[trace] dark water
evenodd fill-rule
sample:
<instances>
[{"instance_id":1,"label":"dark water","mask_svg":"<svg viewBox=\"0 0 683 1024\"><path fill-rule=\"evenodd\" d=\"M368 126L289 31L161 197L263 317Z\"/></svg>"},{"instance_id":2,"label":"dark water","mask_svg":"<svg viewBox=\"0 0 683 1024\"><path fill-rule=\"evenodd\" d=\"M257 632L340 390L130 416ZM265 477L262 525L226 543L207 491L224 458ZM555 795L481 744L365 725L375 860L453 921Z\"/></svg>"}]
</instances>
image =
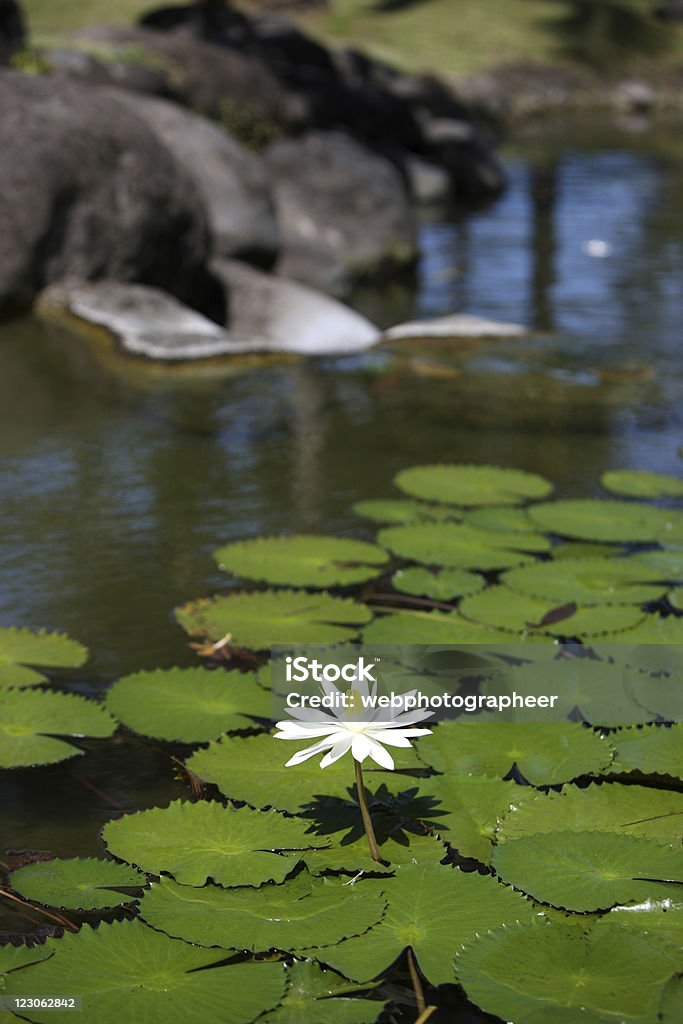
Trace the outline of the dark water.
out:
<instances>
[{"instance_id":1,"label":"dark water","mask_svg":"<svg viewBox=\"0 0 683 1024\"><path fill-rule=\"evenodd\" d=\"M677 449L683 442L683 154L672 131L640 132L631 124L628 131L594 129L547 138L541 130L507 155L511 187L497 203L468 217L425 213L417 290L398 285L358 299L387 324L416 313L432 316L460 310L531 325L535 333L529 340L480 344L436 343L377 350L359 359L259 364L240 372L169 373L125 364L102 345L24 321L0 329L0 623L66 630L91 647L91 662L69 685L90 690L133 668L189 664L193 658L171 616L176 603L232 585L215 570L210 552L223 542L253 534L304 530L369 535L349 507L359 497L390 496L393 473L420 460L489 462L542 472L556 481L562 494L595 493L602 468L625 466L680 472ZM64 765L0 775L0 848L41 848L64 854L97 853L96 833L113 809L148 805L184 791L164 750L118 739Z\"/></svg>"}]
</instances>

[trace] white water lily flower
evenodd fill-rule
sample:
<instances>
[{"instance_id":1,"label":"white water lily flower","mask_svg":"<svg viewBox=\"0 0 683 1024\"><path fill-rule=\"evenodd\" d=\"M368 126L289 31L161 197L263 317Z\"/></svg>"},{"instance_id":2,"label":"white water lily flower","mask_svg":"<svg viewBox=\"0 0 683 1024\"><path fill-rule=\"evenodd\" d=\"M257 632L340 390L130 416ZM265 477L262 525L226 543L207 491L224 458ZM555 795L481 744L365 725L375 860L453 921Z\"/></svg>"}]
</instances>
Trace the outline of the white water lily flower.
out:
<instances>
[{"instance_id":1,"label":"white water lily flower","mask_svg":"<svg viewBox=\"0 0 683 1024\"><path fill-rule=\"evenodd\" d=\"M284 720L275 724L279 731L274 738L288 740L307 740L317 737L324 737L316 743L297 752L286 763L286 767L297 765L318 754L326 751L320 763L321 768L328 767L350 751L355 760L362 764L368 756L381 767L394 770L394 759L383 745L406 748L411 746L411 739L432 733L430 729L412 728L413 724L431 716L433 712L422 709L407 711L396 708L391 710L391 718L387 721L378 721L379 709L363 706L363 697L373 699L376 695L376 683L370 692L366 683L357 681L350 683L357 698L354 702L357 707L337 709L334 705L330 714L323 710L304 708L293 708L288 712L297 721ZM327 695L339 695L340 690L324 680L321 684ZM404 698L414 695L414 690L400 696Z\"/></svg>"}]
</instances>

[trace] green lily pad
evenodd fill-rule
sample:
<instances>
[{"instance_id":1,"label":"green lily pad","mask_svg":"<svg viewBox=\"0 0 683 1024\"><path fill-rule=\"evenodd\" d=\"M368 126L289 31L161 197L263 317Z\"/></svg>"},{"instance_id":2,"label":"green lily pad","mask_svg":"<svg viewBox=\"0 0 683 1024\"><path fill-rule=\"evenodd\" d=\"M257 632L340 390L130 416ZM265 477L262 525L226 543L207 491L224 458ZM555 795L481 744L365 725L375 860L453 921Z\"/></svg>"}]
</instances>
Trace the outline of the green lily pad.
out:
<instances>
[{"instance_id":1,"label":"green lily pad","mask_svg":"<svg viewBox=\"0 0 683 1024\"><path fill-rule=\"evenodd\" d=\"M496 505L518 505L526 501L547 497L553 489L550 483L538 475L517 470L475 465L429 465L409 468L399 472L395 478L396 485L408 495L425 500L465 506Z\"/></svg>"},{"instance_id":2,"label":"green lily pad","mask_svg":"<svg viewBox=\"0 0 683 1024\"><path fill-rule=\"evenodd\" d=\"M329 586L357 584L376 577L387 560L386 552L372 544L347 538L304 536L261 537L231 544L217 550L214 556L220 569L245 578L276 584L324 589Z\"/></svg>"},{"instance_id":3,"label":"green lily pad","mask_svg":"<svg viewBox=\"0 0 683 1024\"><path fill-rule=\"evenodd\" d=\"M459 612L464 617L493 627L523 632L527 631L542 632L559 636L584 637L594 637L606 632L613 632L632 628L642 620L644 614L637 608L614 606L607 606L595 608L581 608L572 602L562 604L552 600L537 598L515 592L510 586L497 585L464 599L459 606Z\"/></svg>"},{"instance_id":4,"label":"green lily pad","mask_svg":"<svg viewBox=\"0 0 683 1024\"><path fill-rule=\"evenodd\" d=\"M437 833L464 857L473 858L486 864L490 858L498 822L520 796L520 787L512 782L506 782L501 779L478 775L449 774L420 780L420 796L431 798L435 802L432 814L427 818Z\"/></svg>"},{"instance_id":5,"label":"green lily pad","mask_svg":"<svg viewBox=\"0 0 683 1024\"><path fill-rule=\"evenodd\" d=\"M664 550L658 549L649 551L640 552L630 556L624 560L628 563L646 567L657 573L657 580L668 581L672 583L683 581L683 550Z\"/></svg>"},{"instance_id":6,"label":"green lily pad","mask_svg":"<svg viewBox=\"0 0 683 1024\"><path fill-rule=\"evenodd\" d=\"M44 945L35 945L31 947L25 945L15 946L9 944L0 946L0 994L3 989L3 976L12 971L41 961L51 955L51 950Z\"/></svg>"},{"instance_id":7,"label":"green lily pad","mask_svg":"<svg viewBox=\"0 0 683 1024\"><path fill-rule=\"evenodd\" d=\"M636 700L632 692L631 679L632 673L620 664L586 658L560 658L550 664L539 662L508 669L506 676L506 687L522 695L540 696L551 692L559 696L557 707L546 710L543 715L549 719L564 719L575 708L583 720L595 726L612 727L648 722L657 716Z\"/></svg>"},{"instance_id":8,"label":"green lily pad","mask_svg":"<svg viewBox=\"0 0 683 1024\"><path fill-rule=\"evenodd\" d=\"M520 1024L601 1024L610 1020L615 1024L639 1024L656 1019L656 1008L662 987L676 968L676 949L646 936L639 936L618 928L602 929L592 933L570 926L539 921L529 926L515 925L483 935L467 945L457 956L456 971L468 997L485 1011Z\"/></svg>"},{"instance_id":9,"label":"green lily pad","mask_svg":"<svg viewBox=\"0 0 683 1024\"><path fill-rule=\"evenodd\" d=\"M0 689L6 687L28 687L37 685L47 680L43 673L36 671L36 667L57 668L76 668L82 666L87 658L87 649L64 634L32 631L28 629L8 628L0 628Z\"/></svg>"},{"instance_id":10,"label":"green lily pad","mask_svg":"<svg viewBox=\"0 0 683 1024\"><path fill-rule=\"evenodd\" d=\"M231 799L245 801L257 808L274 807L282 811L296 813L315 800L330 797L353 800L355 796L354 770L350 758L343 758L322 770L314 758L294 767L284 767L295 746L276 740L269 734L244 738L227 737L195 753L187 761L187 768L201 779L217 786L221 793ZM394 778L391 774L380 770L364 770L366 785L371 789ZM410 749L396 748L395 759L397 768L410 767L415 764L415 753Z\"/></svg>"},{"instance_id":11,"label":"green lily pad","mask_svg":"<svg viewBox=\"0 0 683 1024\"><path fill-rule=\"evenodd\" d=\"M146 876L133 868L113 861L93 858L74 858L42 861L27 865L12 873L11 882L13 890L27 899L54 907L81 910L92 910L113 907L135 900L138 890L147 884ZM123 892L119 890L133 890L133 892Z\"/></svg>"},{"instance_id":12,"label":"green lily pad","mask_svg":"<svg viewBox=\"0 0 683 1024\"><path fill-rule=\"evenodd\" d=\"M357 514L378 523L407 524L425 520L429 521L456 520L462 518L463 511L450 506L429 505L408 499L380 499L360 501L352 505L352 510Z\"/></svg>"},{"instance_id":13,"label":"green lily pad","mask_svg":"<svg viewBox=\"0 0 683 1024\"><path fill-rule=\"evenodd\" d=\"M526 509L502 506L492 506L472 509L465 514L465 521L471 525L479 528L497 531L521 533L535 533L533 524L529 518Z\"/></svg>"},{"instance_id":14,"label":"green lily pad","mask_svg":"<svg viewBox=\"0 0 683 1024\"><path fill-rule=\"evenodd\" d=\"M378 542L398 556L424 564L451 568L478 569L483 571L513 567L527 560L527 552L549 551L550 543L539 534L518 534L489 531L458 523L418 524L389 527L379 531Z\"/></svg>"},{"instance_id":15,"label":"green lily pad","mask_svg":"<svg viewBox=\"0 0 683 1024\"><path fill-rule=\"evenodd\" d=\"M628 642L629 645L644 644L674 645L683 644L683 617L670 616L664 617L654 614L649 614L634 628L625 633L619 634L606 634L601 638L605 643L614 642Z\"/></svg>"},{"instance_id":16,"label":"green lily pad","mask_svg":"<svg viewBox=\"0 0 683 1024\"><path fill-rule=\"evenodd\" d=\"M659 1019L662 1024L678 1024L683 1017L683 980L680 975L672 978L663 989Z\"/></svg>"},{"instance_id":17,"label":"green lily pad","mask_svg":"<svg viewBox=\"0 0 683 1024\"><path fill-rule=\"evenodd\" d=\"M472 722L441 722L426 742L418 742L418 754L425 763L444 774L465 773L503 777L516 765L521 775L533 786L554 785L571 780L581 775L598 773L606 769L613 757L613 749L607 739L577 723L550 723Z\"/></svg>"},{"instance_id":18,"label":"green lily pad","mask_svg":"<svg viewBox=\"0 0 683 1024\"><path fill-rule=\"evenodd\" d=\"M223 954L193 947L181 941L171 939L136 920L98 926L97 930L85 925L79 932L48 943L53 955L34 966L7 975L4 995L24 995L32 993L83 995L83 1010L77 1017L84 1024L121 1024L123 1009L129 1021L162 1021L166 1024L247 1024L264 1011L276 1007L284 995L285 979L282 964L253 962L214 967ZM30 1010L30 1018L39 1024L71 1020L73 1012Z\"/></svg>"},{"instance_id":19,"label":"green lily pad","mask_svg":"<svg viewBox=\"0 0 683 1024\"><path fill-rule=\"evenodd\" d=\"M683 930L683 903L679 896L660 899L649 899L637 904L630 904L613 908L609 913L602 918L605 927L617 926L641 933L648 933L665 939L680 947Z\"/></svg>"},{"instance_id":20,"label":"green lily pad","mask_svg":"<svg viewBox=\"0 0 683 1024\"><path fill-rule=\"evenodd\" d=\"M651 789L647 787L615 783L594 783L585 788L566 786L559 792L533 793L515 802L503 820L497 834L498 843L528 835L560 831L580 831L613 832L653 838L663 842L675 842L683 833L683 794L672 791Z\"/></svg>"},{"instance_id":21,"label":"green lily pad","mask_svg":"<svg viewBox=\"0 0 683 1024\"><path fill-rule=\"evenodd\" d=\"M661 598L666 590L665 584L657 583L652 569L633 564L630 559L567 559L556 562L537 563L513 569L505 574L504 581L507 586L521 593L560 604L573 601L580 605L598 605L641 604Z\"/></svg>"},{"instance_id":22,"label":"green lily pad","mask_svg":"<svg viewBox=\"0 0 683 1024\"><path fill-rule=\"evenodd\" d=\"M651 499L683 496L683 480L674 476L639 470L618 470L604 472L601 478L602 486L610 492L621 496L637 498Z\"/></svg>"},{"instance_id":23,"label":"green lily pad","mask_svg":"<svg viewBox=\"0 0 683 1024\"><path fill-rule=\"evenodd\" d=\"M538 504L530 507L529 514L534 525L544 531L582 540L617 543L657 541L677 537L683 529L683 513L619 500L568 499Z\"/></svg>"},{"instance_id":24,"label":"green lily pad","mask_svg":"<svg viewBox=\"0 0 683 1024\"><path fill-rule=\"evenodd\" d=\"M313 879L305 872L282 885L266 885L256 889L248 887L236 891L209 884L199 889L166 879L152 884L141 913L146 923L172 937L181 938L196 945L265 952L273 948L284 951L334 944L343 938L362 934L380 921L386 908L386 900L379 892L361 893L359 887L346 885L339 879Z\"/></svg>"},{"instance_id":25,"label":"green lily pad","mask_svg":"<svg viewBox=\"0 0 683 1024\"><path fill-rule=\"evenodd\" d=\"M445 644L450 645L491 644L511 644L527 639L483 624L469 621L455 612L406 610L384 615L376 619L363 630L362 639L365 644Z\"/></svg>"},{"instance_id":26,"label":"green lily pad","mask_svg":"<svg viewBox=\"0 0 683 1024\"><path fill-rule=\"evenodd\" d=\"M352 639L358 634L360 625L370 621L372 614L367 607L354 601L325 594L313 594L299 590L238 593L190 602L176 610L176 617L180 625L191 635L200 636L215 643L228 637L233 645L262 650L275 643L337 643Z\"/></svg>"},{"instance_id":27,"label":"green lily pad","mask_svg":"<svg viewBox=\"0 0 683 1024\"><path fill-rule=\"evenodd\" d=\"M398 865L418 863L438 864L443 860L447 852L442 842L432 836L412 833L397 828L395 835L383 833L380 827L383 817L375 804L370 808L382 862L376 862L371 858L365 834L352 841L342 840L327 847L306 852L304 858L309 871L313 874L331 871L354 875L361 873L372 874L392 874ZM358 820L358 810L354 809L356 816L356 832L362 831ZM420 785L419 797L429 796ZM338 836L323 832L333 840ZM417 827L417 823L412 823L413 827Z\"/></svg>"},{"instance_id":28,"label":"green lily pad","mask_svg":"<svg viewBox=\"0 0 683 1024\"><path fill-rule=\"evenodd\" d=\"M382 1002L365 998L349 998L347 994L357 988L330 971L325 971L317 964L311 961L295 961L287 969L287 991L285 999L279 1008L261 1019L260 1024L321 1024L322 1019L327 1024L373 1024L384 1007Z\"/></svg>"},{"instance_id":29,"label":"green lily pad","mask_svg":"<svg viewBox=\"0 0 683 1024\"><path fill-rule=\"evenodd\" d=\"M344 941L317 955L320 959L350 978L359 982L378 977L407 947L411 947L423 973L433 985L453 982L453 956L460 945L477 934L504 924L533 920L536 911L531 903L491 877L438 865L408 864L398 867L391 884L361 880L356 887L362 891L386 885L389 906L381 923L361 937Z\"/></svg>"},{"instance_id":30,"label":"green lily pad","mask_svg":"<svg viewBox=\"0 0 683 1024\"><path fill-rule=\"evenodd\" d=\"M102 837L109 850L115 856L154 874L167 873L186 886L203 886L209 878L221 886L258 885L267 881L282 882L300 858L286 857L272 851L301 852L306 849L327 844L327 839L305 835L305 823L275 812L254 811L250 808L224 807L218 803L176 801L165 808L157 807L124 816L105 824Z\"/></svg>"},{"instance_id":31,"label":"green lily pad","mask_svg":"<svg viewBox=\"0 0 683 1024\"><path fill-rule=\"evenodd\" d=\"M493 853L492 864L499 876L505 881L539 901L573 911L588 911L608 909L616 904L674 895L675 888L671 883L683 884L683 864L679 850L651 838L610 832L558 831L526 836L503 843Z\"/></svg>"},{"instance_id":32,"label":"green lily pad","mask_svg":"<svg viewBox=\"0 0 683 1024\"><path fill-rule=\"evenodd\" d=\"M92 701L76 696L52 692L14 689L0 692L0 768L24 767L33 765L55 763L82 753L80 749L60 737L108 737L116 730L116 723L101 706Z\"/></svg>"},{"instance_id":33,"label":"green lily pad","mask_svg":"<svg viewBox=\"0 0 683 1024\"><path fill-rule=\"evenodd\" d=\"M640 728L625 728L616 733L613 739L616 747L614 770L625 772L637 771L650 775L668 775L683 779L683 725L677 724L670 726L647 726Z\"/></svg>"},{"instance_id":34,"label":"green lily pad","mask_svg":"<svg viewBox=\"0 0 683 1024\"><path fill-rule=\"evenodd\" d=\"M682 612L683 612L683 587L678 587L671 591L668 596L669 600L673 607Z\"/></svg>"},{"instance_id":35,"label":"green lily pad","mask_svg":"<svg viewBox=\"0 0 683 1024\"><path fill-rule=\"evenodd\" d=\"M606 557L613 557L615 553L615 549L612 545L587 542L573 541L567 541L556 544L552 548L552 555L554 560L575 559L598 559Z\"/></svg>"},{"instance_id":36,"label":"green lily pad","mask_svg":"<svg viewBox=\"0 0 683 1024\"><path fill-rule=\"evenodd\" d=\"M393 575L392 582L394 589L402 593L430 598L439 601L451 601L459 597L477 592L486 585L485 578L475 573L461 569L445 569L436 573L424 567L415 566L400 570Z\"/></svg>"},{"instance_id":37,"label":"green lily pad","mask_svg":"<svg viewBox=\"0 0 683 1024\"><path fill-rule=\"evenodd\" d=\"M107 695L107 707L111 713L129 728L143 735L165 740L192 743L212 740L224 733L255 727L254 718L271 719L271 698L268 692L258 684L254 676L236 671L212 671L196 667L185 669L177 668L136 673L123 678L113 685Z\"/></svg>"}]
</instances>

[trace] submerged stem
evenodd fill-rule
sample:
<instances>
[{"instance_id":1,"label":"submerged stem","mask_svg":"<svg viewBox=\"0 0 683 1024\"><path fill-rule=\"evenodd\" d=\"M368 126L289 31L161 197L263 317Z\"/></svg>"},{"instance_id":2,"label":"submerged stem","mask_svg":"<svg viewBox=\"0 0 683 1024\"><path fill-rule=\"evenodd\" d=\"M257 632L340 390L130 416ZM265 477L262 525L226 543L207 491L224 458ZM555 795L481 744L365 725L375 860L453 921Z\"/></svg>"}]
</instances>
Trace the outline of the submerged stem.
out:
<instances>
[{"instance_id":1,"label":"submerged stem","mask_svg":"<svg viewBox=\"0 0 683 1024\"><path fill-rule=\"evenodd\" d=\"M380 862L381 856L375 835L371 817L367 801L367 796L363 780L361 763L354 758L356 788L364 827L367 836L371 854L373 860Z\"/></svg>"}]
</instances>

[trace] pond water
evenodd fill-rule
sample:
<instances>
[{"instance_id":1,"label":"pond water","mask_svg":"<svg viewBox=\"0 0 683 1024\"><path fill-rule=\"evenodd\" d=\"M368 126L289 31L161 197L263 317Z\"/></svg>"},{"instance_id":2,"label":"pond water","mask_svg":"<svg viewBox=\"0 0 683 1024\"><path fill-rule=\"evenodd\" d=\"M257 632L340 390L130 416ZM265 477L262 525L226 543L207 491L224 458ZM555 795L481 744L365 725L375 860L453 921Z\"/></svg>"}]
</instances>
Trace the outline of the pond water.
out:
<instances>
[{"instance_id":1,"label":"pond water","mask_svg":"<svg viewBox=\"0 0 683 1024\"><path fill-rule=\"evenodd\" d=\"M210 553L220 544L246 535L315 530L369 537L349 506L360 497L390 497L394 472L415 462L470 461L520 467L550 476L564 495L599 493L598 476L606 466L681 471L678 447L683 443L683 154L672 132L632 124L552 133L540 126L506 155L510 185L503 198L471 215L425 210L416 287L400 284L357 296L358 304L386 324L417 315L438 316L457 309L531 326L531 338L506 342L405 344L344 360L262 362L239 372L163 372L125 364L101 343L65 335L25 319L0 329L0 624L65 629L91 648L89 666L63 684L89 693L131 669L194 663L185 639L172 620L172 608L183 601L235 585L216 571ZM0 774L0 849L49 849L60 855L98 854L97 832L114 808L141 808L186 792L165 749L120 736L61 766Z\"/></svg>"}]
</instances>

